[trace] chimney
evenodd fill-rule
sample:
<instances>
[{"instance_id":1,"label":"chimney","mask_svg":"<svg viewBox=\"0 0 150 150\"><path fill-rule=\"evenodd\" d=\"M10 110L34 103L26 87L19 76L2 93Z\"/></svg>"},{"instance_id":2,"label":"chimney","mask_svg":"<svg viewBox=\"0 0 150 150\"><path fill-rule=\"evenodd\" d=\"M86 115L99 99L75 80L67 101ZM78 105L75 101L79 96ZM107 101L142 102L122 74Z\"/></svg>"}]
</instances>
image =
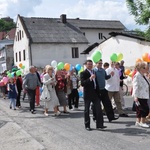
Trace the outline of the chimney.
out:
<instances>
[{"instance_id":1,"label":"chimney","mask_svg":"<svg viewBox=\"0 0 150 150\"><path fill-rule=\"evenodd\" d=\"M60 16L62 23L67 23L66 16L66 14L63 14Z\"/></svg>"}]
</instances>

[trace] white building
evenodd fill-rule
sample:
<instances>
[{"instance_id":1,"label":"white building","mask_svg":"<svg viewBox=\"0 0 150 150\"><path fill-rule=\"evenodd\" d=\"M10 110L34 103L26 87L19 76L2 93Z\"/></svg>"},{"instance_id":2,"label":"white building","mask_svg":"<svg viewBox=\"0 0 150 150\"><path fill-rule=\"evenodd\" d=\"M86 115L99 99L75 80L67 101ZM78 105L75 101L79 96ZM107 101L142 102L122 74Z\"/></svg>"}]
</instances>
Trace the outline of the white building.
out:
<instances>
[{"instance_id":1,"label":"white building","mask_svg":"<svg viewBox=\"0 0 150 150\"><path fill-rule=\"evenodd\" d=\"M51 61L56 60L58 64L58 62L70 63L71 65L81 64L81 66L86 59L86 55L79 54L84 51L87 47L95 42L103 41L104 39L108 37L108 33L114 31L123 31L125 28L120 21L115 21L85 20L77 18L78 19L67 19L65 15L61 15L61 18L33 18L35 17L28 18L18 15L16 26L16 30L14 44L14 62L17 67L21 62L25 67L25 71L28 71L29 66L32 65L43 68L46 65L51 63Z\"/></svg>"},{"instance_id":2,"label":"white building","mask_svg":"<svg viewBox=\"0 0 150 150\"><path fill-rule=\"evenodd\" d=\"M114 32L110 33L110 37L104 41L102 42L96 47L92 49L92 48L87 49L81 53L87 56L87 59L91 58L91 54L92 56L93 52L99 50L102 54L103 63L104 62L110 62L110 56L114 53L119 54L117 53L122 53L123 55L123 59L125 62L125 66L130 68L134 66L137 58L141 58L142 60L142 55L145 53L150 53L150 41L147 41L143 38L134 34L125 33L120 33Z\"/></svg>"}]
</instances>

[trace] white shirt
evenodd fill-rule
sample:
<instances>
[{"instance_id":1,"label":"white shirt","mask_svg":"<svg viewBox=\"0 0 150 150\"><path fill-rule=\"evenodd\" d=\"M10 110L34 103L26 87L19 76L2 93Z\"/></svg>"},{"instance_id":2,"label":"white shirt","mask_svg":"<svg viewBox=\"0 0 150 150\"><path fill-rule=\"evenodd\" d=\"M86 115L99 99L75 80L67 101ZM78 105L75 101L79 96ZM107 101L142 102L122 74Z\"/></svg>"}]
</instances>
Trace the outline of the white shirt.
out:
<instances>
[{"instance_id":1,"label":"white shirt","mask_svg":"<svg viewBox=\"0 0 150 150\"><path fill-rule=\"evenodd\" d=\"M105 87L107 90L112 92L119 91L120 86L120 82L119 71L115 68L109 67L111 68L107 68L106 71L107 75L109 75L113 70L114 74L110 79L106 80L106 86Z\"/></svg>"}]
</instances>

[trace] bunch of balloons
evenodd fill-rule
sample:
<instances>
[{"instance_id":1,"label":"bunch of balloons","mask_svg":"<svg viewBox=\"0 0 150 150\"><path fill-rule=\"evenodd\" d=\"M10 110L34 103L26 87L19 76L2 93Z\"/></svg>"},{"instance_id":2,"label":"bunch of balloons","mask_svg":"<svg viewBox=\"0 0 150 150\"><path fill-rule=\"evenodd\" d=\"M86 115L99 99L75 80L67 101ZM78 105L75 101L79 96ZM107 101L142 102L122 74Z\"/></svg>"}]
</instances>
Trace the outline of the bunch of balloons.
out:
<instances>
[{"instance_id":1,"label":"bunch of balloons","mask_svg":"<svg viewBox=\"0 0 150 150\"><path fill-rule=\"evenodd\" d=\"M123 58L123 54L121 53L118 54L114 53L110 56L110 60L113 62L118 62L122 60Z\"/></svg>"}]
</instances>

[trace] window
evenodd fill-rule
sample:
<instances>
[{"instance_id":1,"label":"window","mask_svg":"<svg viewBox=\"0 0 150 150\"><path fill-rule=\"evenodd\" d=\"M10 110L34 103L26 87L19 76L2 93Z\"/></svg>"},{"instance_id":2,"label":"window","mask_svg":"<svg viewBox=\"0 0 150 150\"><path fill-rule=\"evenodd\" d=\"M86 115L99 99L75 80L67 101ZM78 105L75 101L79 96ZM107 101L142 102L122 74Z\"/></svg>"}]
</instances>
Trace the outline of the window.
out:
<instances>
[{"instance_id":1,"label":"window","mask_svg":"<svg viewBox=\"0 0 150 150\"><path fill-rule=\"evenodd\" d=\"M21 41L21 29L19 32L19 37Z\"/></svg>"},{"instance_id":2,"label":"window","mask_svg":"<svg viewBox=\"0 0 150 150\"><path fill-rule=\"evenodd\" d=\"M25 60L26 59L25 54L25 50L23 50L23 60Z\"/></svg>"},{"instance_id":3,"label":"window","mask_svg":"<svg viewBox=\"0 0 150 150\"><path fill-rule=\"evenodd\" d=\"M15 58L16 56L16 62L18 62L17 52Z\"/></svg>"},{"instance_id":4,"label":"window","mask_svg":"<svg viewBox=\"0 0 150 150\"><path fill-rule=\"evenodd\" d=\"M22 30L22 39L24 36L24 34Z\"/></svg>"},{"instance_id":5,"label":"window","mask_svg":"<svg viewBox=\"0 0 150 150\"><path fill-rule=\"evenodd\" d=\"M78 47L73 47L72 50L72 58L79 58L79 51Z\"/></svg>"},{"instance_id":6,"label":"window","mask_svg":"<svg viewBox=\"0 0 150 150\"><path fill-rule=\"evenodd\" d=\"M83 32L84 37L85 36L85 32Z\"/></svg>"},{"instance_id":7,"label":"window","mask_svg":"<svg viewBox=\"0 0 150 150\"><path fill-rule=\"evenodd\" d=\"M21 61L21 52L19 52L19 61Z\"/></svg>"},{"instance_id":8,"label":"window","mask_svg":"<svg viewBox=\"0 0 150 150\"><path fill-rule=\"evenodd\" d=\"M103 33L99 33L99 39L103 39Z\"/></svg>"}]
</instances>

